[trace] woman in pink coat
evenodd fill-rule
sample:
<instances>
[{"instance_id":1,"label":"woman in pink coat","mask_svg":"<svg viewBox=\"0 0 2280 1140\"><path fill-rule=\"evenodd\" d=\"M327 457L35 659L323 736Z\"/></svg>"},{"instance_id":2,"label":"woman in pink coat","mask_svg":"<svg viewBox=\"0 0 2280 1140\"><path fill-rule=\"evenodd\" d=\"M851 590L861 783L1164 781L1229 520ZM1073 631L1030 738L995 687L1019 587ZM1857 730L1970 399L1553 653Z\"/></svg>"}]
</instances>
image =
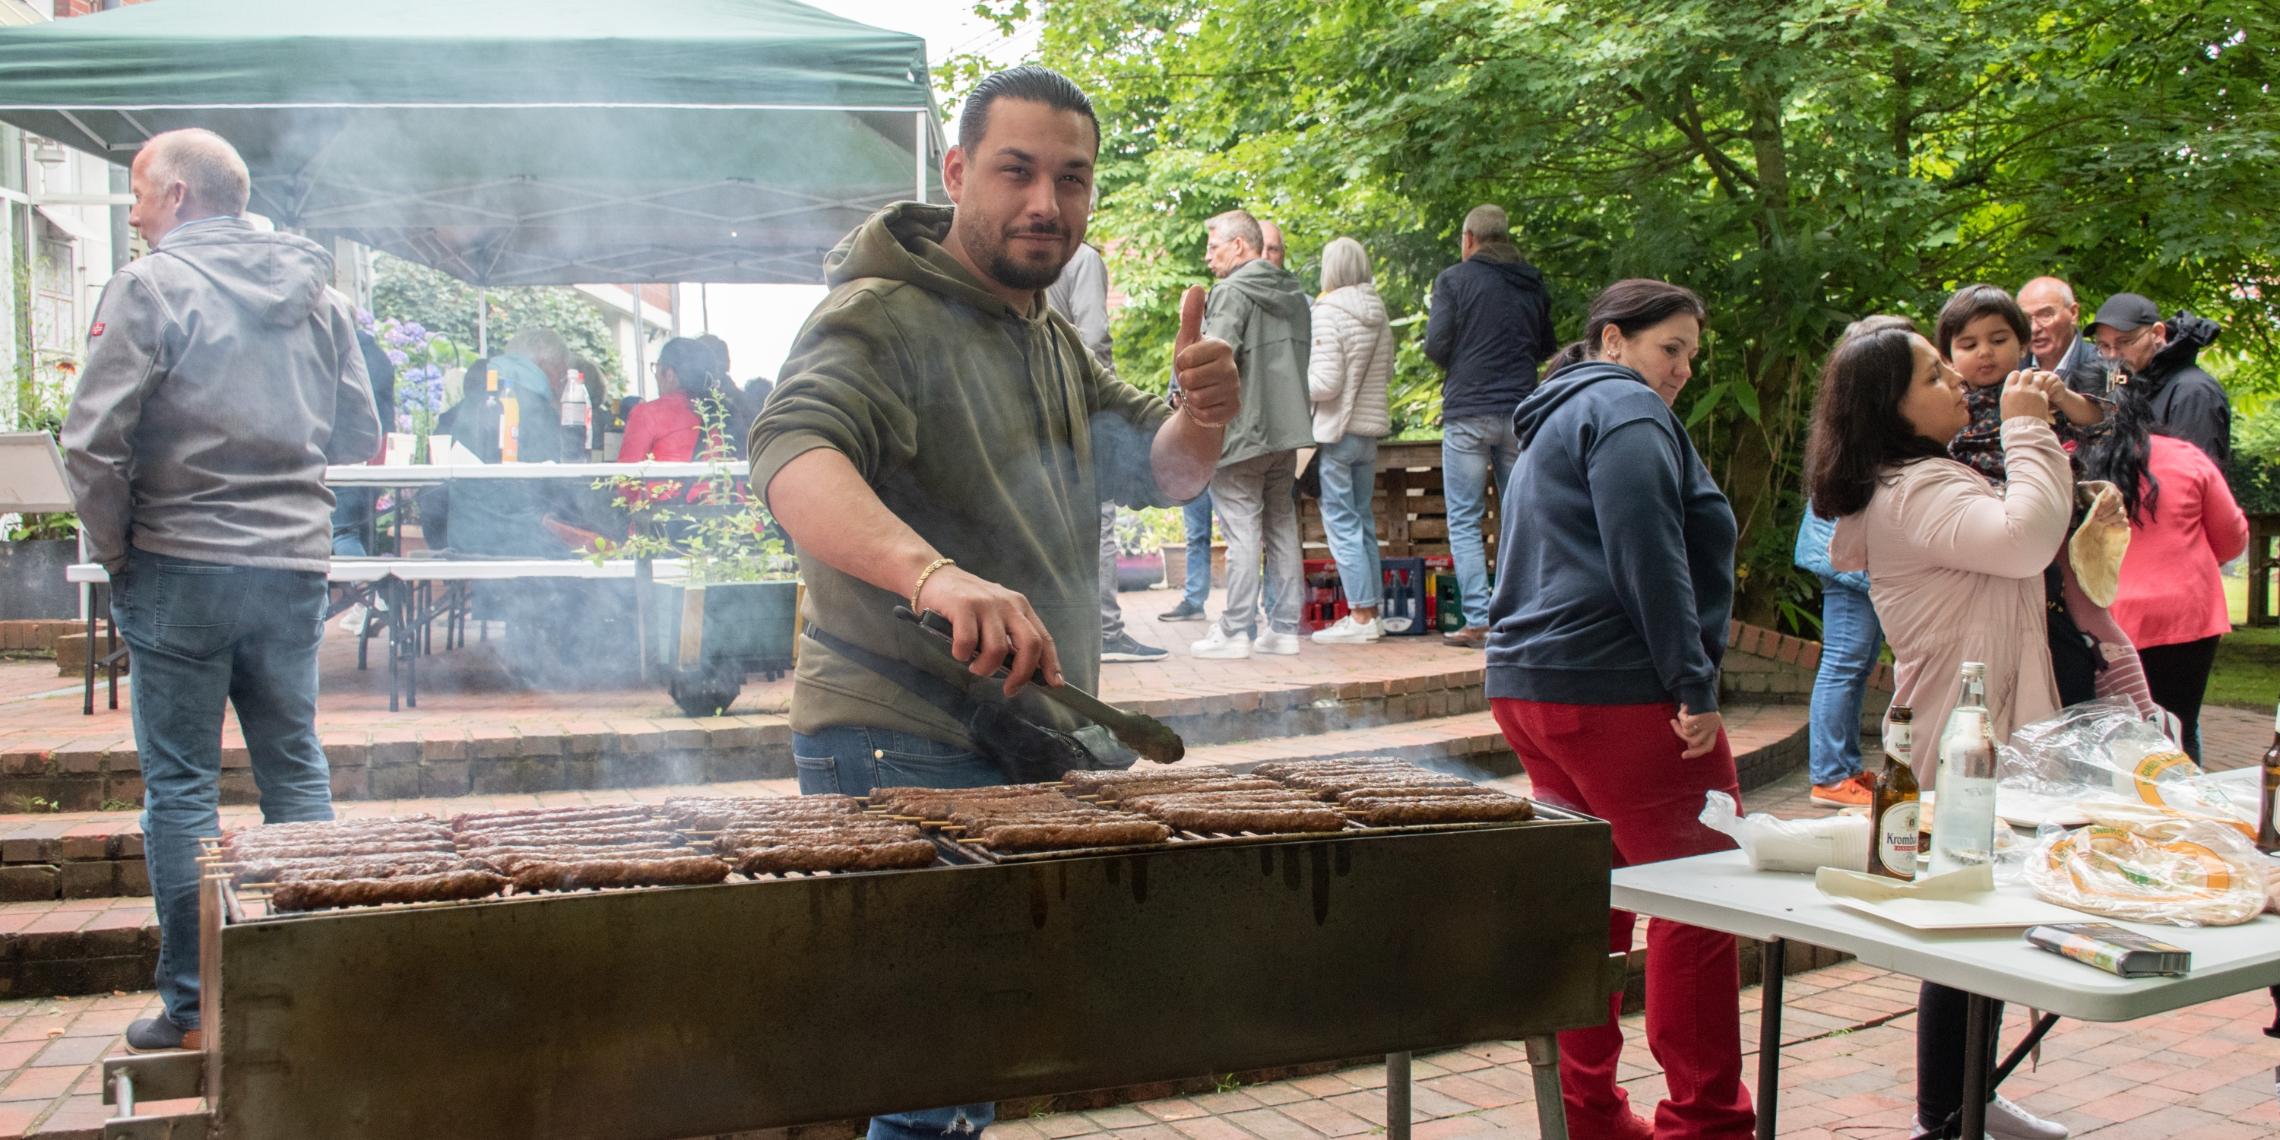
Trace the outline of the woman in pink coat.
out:
<instances>
[{"instance_id":1,"label":"woman in pink coat","mask_svg":"<svg viewBox=\"0 0 2280 1140\"><path fill-rule=\"evenodd\" d=\"M2069 461L2050 425L2051 394L2064 384L2051 372L2012 373L2000 398L2002 459L2007 478L2000 488L1948 454L1948 442L1971 421L1959 378L1924 337L1885 327L1845 339L1834 349L1821 379L1806 456L1812 509L1837 521L1830 553L1837 570L1867 570L1873 604L1895 656L1895 704L1910 706L1920 726L1917 773L1926 789L1934 784L1933 746L1957 698L1959 666L1967 660L1986 663L1989 706L1998 740L2059 707L2047 644L2043 574L2067 534L2073 489ZM1967 995L1925 982L1921 990L1918 1037L1918 1118L1925 1128L1938 1127L1961 1109ZM1988 1107L1990 1131L2005 1136L2063 1137L2067 1131L1995 1096Z\"/></svg>"},{"instance_id":2,"label":"woman in pink coat","mask_svg":"<svg viewBox=\"0 0 2280 1140\"><path fill-rule=\"evenodd\" d=\"M2219 640L2232 627L2218 567L2246 550L2248 525L2217 465L2192 442L2150 433L2151 407L2144 385L2125 377L2112 387L2112 431L2084 449L2085 477L2111 481L2120 489L2132 532L2111 612L2135 645L2154 700L2179 719L2183 749L2197 761L2201 755L2198 715Z\"/></svg>"}]
</instances>

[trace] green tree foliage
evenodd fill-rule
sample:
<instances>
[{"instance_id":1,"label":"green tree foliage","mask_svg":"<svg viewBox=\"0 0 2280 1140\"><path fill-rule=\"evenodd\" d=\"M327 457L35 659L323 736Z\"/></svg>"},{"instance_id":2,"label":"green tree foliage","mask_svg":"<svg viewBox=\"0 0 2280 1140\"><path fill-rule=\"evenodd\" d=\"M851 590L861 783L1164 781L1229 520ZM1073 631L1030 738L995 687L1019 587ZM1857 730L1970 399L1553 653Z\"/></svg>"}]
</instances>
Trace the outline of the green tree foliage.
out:
<instances>
[{"instance_id":1,"label":"green tree foliage","mask_svg":"<svg viewBox=\"0 0 2280 1140\"><path fill-rule=\"evenodd\" d=\"M489 289L488 342L497 351L517 332L528 327L546 327L563 336L573 354L596 362L609 391L620 394L627 389L621 361L608 325L594 306L569 287L515 287ZM420 264L381 254L373 255L373 311L376 317L415 321L472 352L477 342L477 307L479 292L475 287Z\"/></svg>"},{"instance_id":2,"label":"green tree foliage","mask_svg":"<svg viewBox=\"0 0 2280 1140\"><path fill-rule=\"evenodd\" d=\"M2046 271L2076 282L2088 310L2107 293L2129 289L2212 316L2228 328L2214 364L2238 393L2280 391L2280 216L2267 206L2280 140L2273 43L2280 21L2269 5L2153 5L2131 0L1974 0L1956 6L1823 0L1573 0L1003 0L982 7L1008 20L1042 17L1041 61L1071 74L1095 97L1104 133L1095 239L1109 245L1115 282L1132 297L1115 330L1124 374L1161 384L1181 286L1204 280L1202 219L1236 204L1283 223L1296 271L1311 277L1316 251L1340 233L1362 241L1395 313L1421 314L1431 277L1455 259L1460 218L1479 201L1505 205L1524 253L1547 272L1562 335L1576 336L1591 293L1622 276L1656 276L1696 288L1713 311L1702 358L1679 407L1743 523L1742 612L1761 619L1808 594L1787 564L1813 380L1832 337L1851 318L1887 310L1927 319L1955 286L1984 279L2011 287ZM1440 376L1415 348L1423 321L1406 325L1393 402L1402 429L1432 431ZM977 76L972 61L948 61L941 77L955 96Z\"/></svg>"}]
</instances>

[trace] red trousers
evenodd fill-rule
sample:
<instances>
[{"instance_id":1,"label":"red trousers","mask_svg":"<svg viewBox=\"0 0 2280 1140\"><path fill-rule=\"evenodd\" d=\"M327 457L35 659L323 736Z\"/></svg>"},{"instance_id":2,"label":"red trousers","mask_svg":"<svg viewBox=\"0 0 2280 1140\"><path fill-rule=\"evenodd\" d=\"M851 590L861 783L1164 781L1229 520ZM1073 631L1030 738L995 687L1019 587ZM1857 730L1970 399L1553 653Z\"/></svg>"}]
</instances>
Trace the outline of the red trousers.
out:
<instances>
[{"instance_id":1,"label":"red trousers","mask_svg":"<svg viewBox=\"0 0 2280 1140\"><path fill-rule=\"evenodd\" d=\"M1742 1081L1737 950L1733 936L1655 917L1647 930L1645 1025L1648 1047L1665 1073L1668 1095L1657 1107L1651 1130L1632 1113L1617 1074L1623 1043L1619 1022L1621 994L1614 996L1604 1025L1559 1034L1561 1083L1571 1136L1578 1140L1683 1140L1752 1136L1755 1112ZM1706 791L1720 790L1740 800L1734 758L1722 731L1712 752L1688 761L1670 722L1677 712L1675 704L1588 706L1494 699L1492 712L1543 802L1592 814L1610 823L1617 867L1730 849L1731 841L1699 823ZM1635 915L1618 910L1611 913L1609 949L1626 954L1631 948Z\"/></svg>"}]
</instances>

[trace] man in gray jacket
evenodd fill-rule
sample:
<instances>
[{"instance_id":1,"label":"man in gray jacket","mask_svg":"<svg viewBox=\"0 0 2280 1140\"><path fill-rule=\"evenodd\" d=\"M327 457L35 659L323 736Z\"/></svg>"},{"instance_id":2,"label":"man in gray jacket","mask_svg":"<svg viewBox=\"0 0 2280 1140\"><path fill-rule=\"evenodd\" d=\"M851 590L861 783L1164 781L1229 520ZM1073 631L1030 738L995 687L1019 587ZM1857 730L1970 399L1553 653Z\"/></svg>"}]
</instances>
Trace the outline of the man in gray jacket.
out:
<instances>
[{"instance_id":1,"label":"man in gray jacket","mask_svg":"<svg viewBox=\"0 0 2280 1140\"><path fill-rule=\"evenodd\" d=\"M1299 653L1297 626L1304 586L1295 500L1296 450L1312 444L1311 407L1306 380L1311 346L1311 323L1307 296L1295 276L1264 258L1261 226L1249 213L1236 209L1208 221L1207 264L1221 281L1210 293L1203 326L1205 334L1234 345L1238 369L1249 381L1241 411L1226 428L1220 463L1210 488L1227 543L1228 591L1221 617L1190 650L1198 658L1247 658L1253 651L1289 655ZM1248 633L1259 621L1262 545L1273 605L1254 640Z\"/></svg>"},{"instance_id":2,"label":"man in gray jacket","mask_svg":"<svg viewBox=\"0 0 2280 1140\"><path fill-rule=\"evenodd\" d=\"M306 238L257 230L243 218L251 184L246 165L229 143L208 131L182 130L155 136L132 164L130 221L153 250L109 281L91 324L84 371L61 435L87 546L112 577L113 621L131 651L134 670L132 718L147 799L141 827L162 940L157 975L165 1016L135 1022L126 1035L134 1051L199 1047L197 841L216 834L224 703L235 706L268 823L331 819L329 772L315 730L318 648L326 606L333 497L322 481L327 464L363 461L376 449L380 428L349 306L329 288L332 259Z\"/></svg>"}]
</instances>

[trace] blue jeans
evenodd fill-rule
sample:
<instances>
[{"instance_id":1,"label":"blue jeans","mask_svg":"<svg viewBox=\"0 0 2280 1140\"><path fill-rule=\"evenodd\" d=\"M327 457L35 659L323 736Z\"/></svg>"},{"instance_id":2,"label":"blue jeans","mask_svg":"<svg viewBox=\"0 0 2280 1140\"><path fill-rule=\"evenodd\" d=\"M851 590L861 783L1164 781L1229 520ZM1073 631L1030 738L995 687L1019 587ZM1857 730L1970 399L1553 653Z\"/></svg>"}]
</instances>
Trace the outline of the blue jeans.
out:
<instances>
[{"instance_id":1,"label":"blue jeans","mask_svg":"<svg viewBox=\"0 0 2280 1140\"><path fill-rule=\"evenodd\" d=\"M335 555L361 557L369 554L366 537L374 522L379 490L374 488L344 487L335 490L336 501L332 516L332 550Z\"/></svg>"},{"instance_id":2,"label":"blue jeans","mask_svg":"<svg viewBox=\"0 0 2280 1140\"><path fill-rule=\"evenodd\" d=\"M161 940L156 980L169 1019L185 1030L199 1025L199 839L217 834L224 705L234 706L246 743L266 823L332 819L329 770L314 727L318 684L317 654L328 593L323 573L230 566L161 556L133 549L126 570L112 584L113 620L132 653L133 681L131 715L145 787L142 827Z\"/></svg>"},{"instance_id":3,"label":"blue jeans","mask_svg":"<svg viewBox=\"0 0 2280 1140\"><path fill-rule=\"evenodd\" d=\"M1493 473L1500 503L1505 500L1506 484L1517 455L1517 439L1509 416L1486 415L1445 419L1443 426L1443 477L1450 549L1458 581L1465 628L1476 629L1488 627L1491 598L1483 532L1487 489Z\"/></svg>"},{"instance_id":4,"label":"blue jeans","mask_svg":"<svg viewBox=\"0 0 2280 1140\"><path fill-rule=\"evenodd\" d=\"M1865 689L1877 663L1882 631L1868 594L1823 574L1822 651L1810 703L1809 724L1809 773L1814 785L1830 785L1862 772L1861 720Z\"/></svg>"},{"instance_id":5,"label":"blue jeans","mask_svg":"<svg viewBox=\"0 0 2280 1140\"><path fill-rule=\"evenodd\" d=\"M801 794L863 795L877 786L976 787L1005 783L1005 777L995 763L964 749L905 732L856 726L827 728L815 734L794 733L793 750ZM868 1140L925 1140L951 1135L979 1133L995 1120L995 1104L982 1102L873 1116L869 1122Z\"/></svg>"},{"instance_id":6,"label":"blue jeans","mask_svg":"<svg viewBox=\"0 0 2280 1140\"><path fill-rule=\"evenodd\" d=\"M1183 595L1183 604L1193 609L1203 609L1211 588L1212 499L1207 487L1198 497L1182 507L1187 554Z\"/></svg>"},{"instance_id":7,"label":"blue jeans","mask_svg":"<svg viewBox=\"0 0 2280 1140\"><path fill-rule=\"evenodd\" d=\"M1381 603L1383 580L1372 502L1375 486L1375 462L1379 440L1350 434L1320 448L1317 459L1321 493L1320 502L1327 540L1350 608L1375 608Z\"/></svg>"}]
</instances>

